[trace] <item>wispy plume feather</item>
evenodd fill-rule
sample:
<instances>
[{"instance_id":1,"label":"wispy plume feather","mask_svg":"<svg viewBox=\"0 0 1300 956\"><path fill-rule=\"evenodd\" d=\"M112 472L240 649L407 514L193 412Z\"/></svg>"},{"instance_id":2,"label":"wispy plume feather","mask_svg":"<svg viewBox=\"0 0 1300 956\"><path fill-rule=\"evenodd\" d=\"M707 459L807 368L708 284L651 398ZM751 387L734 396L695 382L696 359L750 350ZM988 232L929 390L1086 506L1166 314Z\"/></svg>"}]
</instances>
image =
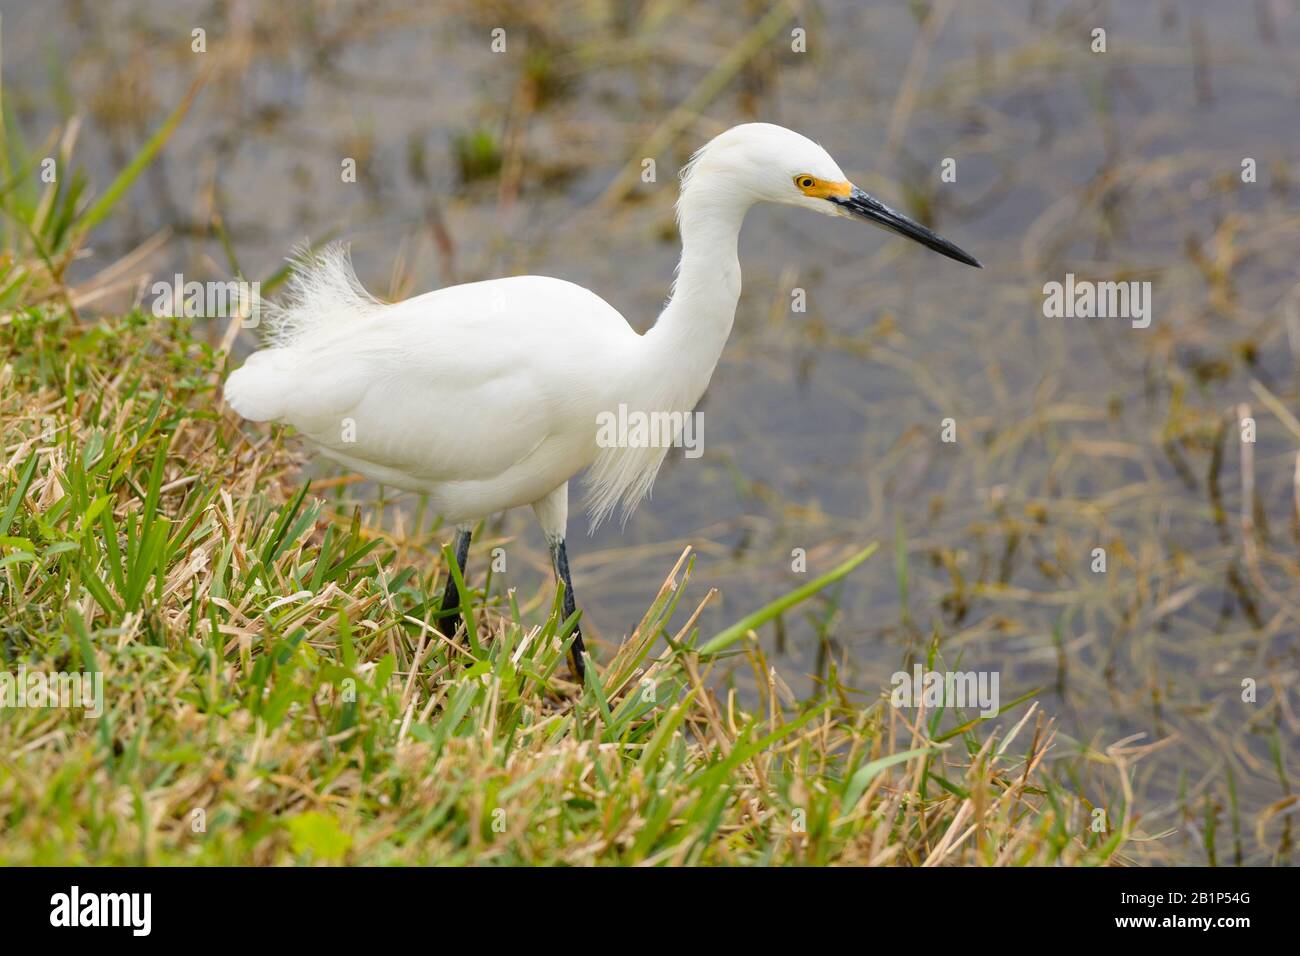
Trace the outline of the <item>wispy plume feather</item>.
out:
<instances>
[{"instance_id":1,"label":"wispy plume feather","mask_svg":"<svg viewBox=\"0 0 1300 956\"><path fill-rule=\"evenodd\" d=\"M264 317L265 335L269 346L288 347L300 342L307 336L357 322L385 307L364 289L357 278L351 262L349 245L336 241L314 252L306 244L295 247L290 257L292 272L286 284L286 291L281 302L267 306Z\"/></svg>"}]
</instances>

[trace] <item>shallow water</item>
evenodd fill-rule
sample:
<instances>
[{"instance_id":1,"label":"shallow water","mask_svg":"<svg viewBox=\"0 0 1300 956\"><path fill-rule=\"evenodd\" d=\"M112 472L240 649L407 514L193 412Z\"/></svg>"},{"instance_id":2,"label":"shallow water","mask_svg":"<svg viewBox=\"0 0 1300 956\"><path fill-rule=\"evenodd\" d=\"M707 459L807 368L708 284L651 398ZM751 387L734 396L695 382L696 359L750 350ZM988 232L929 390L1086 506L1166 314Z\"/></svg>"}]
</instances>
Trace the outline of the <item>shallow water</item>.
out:
<instances>
[{"instance_id":1,"label":"shallow water","mask_svg":"<svg viewBox=\"0 0 1300 956\"><path fill-rule=\"evenodd\" d=\"M488 16L471 4L342 4L56 3L3 4L4 94L31 144L40 144L71 102L85 115L76 153L102 187L205 66L215 76L158 164L78 268L85 278L168 226L173 232L146 264L154 275L225 278L230 266L208 223L219 212L246 275L269 276L295 241L348 238L361 279L380 296L403 296L451 282L528 272L561 276L596 290L643 330L662 306L678 251L671 223L676 170L695 147L729 124L757 119L789 125L822 142L859 185L930 222L986 264L977 272L861 226L762 207L751 214L740 244L745 287L732 339L703 402L705 455L692 461L672 454L651 498L628 523L571 535L570 555L589 630L611 644L633 626L685 544L699 553L689 595L723 591L700 619L706 633L799 585L873 539L883 548L835 593L786 617L784 639L763 635L786 682L805 691L828 659L869 701L937 635L948 665L999 671L1004 703L1034 688L1063 731L1057 749L1063 775L1080 743L1099 748L1134 734L1173 739L1132 771L1144 833L1179 832L1133 851L1137 859L1203 863L1206 810L1219 821L1218 863L1289 860L1290 833L1273 817L1256 839L1257 814L1289 794L1297 733L1297 520L1293 479L1300 434L1263 404L1252 380L1295 415L1300 324L1298 176L1300 10L1293 2L1104 4L960 3L927 45L908 4L825 3L788 23L656 156L657 183L636 183L624 203L600 198L625 163L639 171L645 141L769 7L752 4L744 22L711 5L613 4L603 20L588 6L503 4ZM1067 274L1154 283L1153 322L1044 318L1042 286ZM528 513L505 518L513 561L508 581L530 597L546 586L546 551ZM1255 415L1255 553L1243 546L1241 442L1216 430L1240 401ZM481 127L506 143L503 171L465 185L456 167L454 137ZM524 62L543 49L553 65L528 92ZM1241 838L1231 840L1230 772L1241 804ZM896 571L899 533L908 565L906 606ZM1108 52L1089 52L1093 26L1107 27ZM808 53L789 50L794 25L808 29ZM507 53L490 52L490 30L507 28ZM341 157L357 159L358 182L341 182ZM1242 158L1258 161L1258 183L1241 183ZM208 53L190 52L191 30L206 28ZM957 182L939 181L942 158L957 159ZM1091 572L1092 548L1107 549L1107 573ZM806 290L807 312L790 311L792 288ZM955 420L957 442L940 442L942 419ZM1245 678L1259 683L1257 703L1240 699ZM790 569L795 548L807 551L807 574ZM100 305L129 306L135 285Z\"/></svg>"}]
</instances>

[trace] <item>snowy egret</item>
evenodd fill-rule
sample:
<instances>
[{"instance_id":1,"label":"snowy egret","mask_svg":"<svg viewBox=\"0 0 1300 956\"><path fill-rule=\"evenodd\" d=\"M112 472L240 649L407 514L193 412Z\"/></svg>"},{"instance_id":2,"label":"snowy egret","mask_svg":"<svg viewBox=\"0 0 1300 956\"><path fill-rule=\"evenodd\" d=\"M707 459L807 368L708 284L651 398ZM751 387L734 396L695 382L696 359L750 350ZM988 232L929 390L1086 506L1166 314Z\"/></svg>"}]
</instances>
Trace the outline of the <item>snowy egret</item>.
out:
<instances>
[{"instance_id":1,"label":"snowy egret","mask_svg":"<svg viewBox=\"0 0 1300 956\"><path fill-rule=\"evenodd\" d=\"M430 506L458 527L454 556L463 576L473 526L480 519L516 506L532 505L547 540L567 620L577 609L565 545L569 480L584 468L592 527L621 505L625 518L648 493L671 442L597 441L597 421L621 406L646 413L690 413L706 388L731 330L742 284L736 244L746 212L757 201L797 206L829 215L856 218L909 238L957 261L979 267L972 256L851 184L826 150L804 136L779 126L758 123L733 127L702 147L683 170L677 207L682 253L669 299L652 328L640 335L601 297L570 282L548 277L519 276L452 286L392 304L378 302L359 285L344 247L334 246L301 262L291 281L287 302L268 315L268 347L252 355L225 383L225 400L245 419L292 424L326 456L372 480L428 496ZM439 629L454 640L462 600L449 573ZM571 662L580 680L586 670L581 630L575 627Z\"/></svg>"}]
</instances>

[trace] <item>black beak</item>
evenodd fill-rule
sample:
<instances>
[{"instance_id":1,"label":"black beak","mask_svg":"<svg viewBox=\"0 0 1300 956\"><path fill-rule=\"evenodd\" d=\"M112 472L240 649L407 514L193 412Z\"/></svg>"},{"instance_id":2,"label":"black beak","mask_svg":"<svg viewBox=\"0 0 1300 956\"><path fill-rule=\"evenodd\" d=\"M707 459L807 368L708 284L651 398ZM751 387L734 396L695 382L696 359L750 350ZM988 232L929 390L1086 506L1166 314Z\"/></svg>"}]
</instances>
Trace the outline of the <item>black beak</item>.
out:
<instances>
[{"instance_id":1,"label":"black beak","mask_svg":"<svg viewBox=\"0 0 1300 956\"><path fill-rule=\"evenodd\" d=\"M855 186L848 197L828 196L829 201L844 209L852 215L879 227L915 241L947 257L977 268L982 268L981 263L975 258L922 225L882 203Z\"/></svg>"}]
</instances>

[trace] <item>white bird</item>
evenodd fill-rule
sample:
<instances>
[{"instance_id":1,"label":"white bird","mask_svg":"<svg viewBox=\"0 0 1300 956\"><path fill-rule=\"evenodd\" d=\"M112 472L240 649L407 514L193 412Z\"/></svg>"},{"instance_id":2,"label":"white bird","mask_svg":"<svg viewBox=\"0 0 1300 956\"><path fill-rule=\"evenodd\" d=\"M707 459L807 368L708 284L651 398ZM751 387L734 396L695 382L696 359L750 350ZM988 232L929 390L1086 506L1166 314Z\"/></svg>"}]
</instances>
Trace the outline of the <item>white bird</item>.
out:
<instances>
[{"instance_id":1,"label":"white bird","mask_svg":"<svg viewBox=\"0 0 1300 956\"><path fill-rule=\"evenodd\" d=\"M670 297L654 325L642 335L597 294L564 280L535 276L509 277L448 287L389 305L375 300L359 285L344 247L334 246L299 263L285 303L268 315L269 347L255 353L225 382L225 399L244 419L292 424L326 456L372 480L428 496L431 508L459 527L454 553L463 575L473 524L499 511L531 504L549 544L556 576L563 583L566 620L577 610L565 546L570 478L588 468L586 506L594 526L621 505L626 517L649 491L671 441L652 447L600 447L597 422L622 406L644 413L690 413L710 381L733 323L742 283L736 243L747 210L758 201L790 205L833 216L857 218L910 238L951 258L978 268L975 258L852 185L823 147L786 128L756 122L731 128L700 149L683 170L676 211L683 249ZM460 596L449 574L439 619L442 632L452 638L459 624ZM586 669L581 629L575 626L570 652L579 679Z\"/></svg>"}]
</instances>

